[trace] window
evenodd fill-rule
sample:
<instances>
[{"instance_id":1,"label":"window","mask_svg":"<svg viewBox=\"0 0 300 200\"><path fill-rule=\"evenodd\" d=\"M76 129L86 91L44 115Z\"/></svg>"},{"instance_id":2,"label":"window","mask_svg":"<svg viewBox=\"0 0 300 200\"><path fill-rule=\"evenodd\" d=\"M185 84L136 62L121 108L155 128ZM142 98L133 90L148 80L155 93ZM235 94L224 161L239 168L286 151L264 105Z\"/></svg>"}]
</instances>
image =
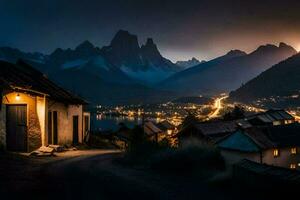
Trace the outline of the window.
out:
<instances>
[{"instance_id":1,"label":"window","mask_svg":"<svg viewBox=\"0 0 300 200\"><path fill-rule=\"evenodd\" d=\"M291 154L295 155L296 153L297 155L297 148L291 148Z\"/></svg>"},{"instance_id":2,"label":"window","mask_svg":"<svg viewBox=\"0 0 300 200\"><path fill-rule=\"evenodd\" d=\"M281 125L281 122L279 121L274 121L273 124L275 126Z\"/></svg>"},{"instance_id":3,"label":"window","mask_svg":"<svg viewBox=\"0 0 300 200\"><path fill-rule=\"evenodd\" d=\"M279 155L279 149L274 149L273 152L274 157L278 157Z\"/></svg>"},{"instance_id":4,"label":"window","mask_svg":"<svg viewBox=\"0 0 300 200\"><path fill-rule=\"evenodd\" d=\"M293 120L285 120L285 124L289 124L293 123Z\"/></svg>"},{"instance_id":5,"label":"window","mask_svg":"<svg viewBox=\"0 0 300 200\"><path fill-rule=\"evenodd\" d=\"M296 164L290 164L290 169L296 169Z\"/></svg>"}]
</instances>

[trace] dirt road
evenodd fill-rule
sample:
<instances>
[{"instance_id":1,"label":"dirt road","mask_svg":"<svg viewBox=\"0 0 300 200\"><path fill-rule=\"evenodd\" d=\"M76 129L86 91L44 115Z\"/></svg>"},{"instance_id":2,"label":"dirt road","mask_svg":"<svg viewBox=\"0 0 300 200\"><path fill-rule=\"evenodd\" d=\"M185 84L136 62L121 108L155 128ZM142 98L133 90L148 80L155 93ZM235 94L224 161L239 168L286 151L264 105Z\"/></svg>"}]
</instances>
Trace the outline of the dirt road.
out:
<instances>
[{"instance_id":1,"label":"dirt road","mask_svg":"<svg viewBox=\"0 0 300 200\"><path fill-rule=\"evenodd\" d=\"M10 186L0 180L1 186L0 195L3 200L10 199L47 199L51 200L62 199L68 199L72 200L81 199L93 200L97 199L106 200L126 199L135 200L154 200L159 199L170 200L208 199L210 200L241 199L238 197L233 198L231 193L210 186L202 180L194 177L162 174L149 170L125 167L120 165L114 161L123 154L115 151L95 151L91 152L78 153L78 151L76 156L68 156L45 161L41 164L28 164L23 165L27 168L22 176L16 174L14 179L10 177Z\"/></svg>"}]
</instances>

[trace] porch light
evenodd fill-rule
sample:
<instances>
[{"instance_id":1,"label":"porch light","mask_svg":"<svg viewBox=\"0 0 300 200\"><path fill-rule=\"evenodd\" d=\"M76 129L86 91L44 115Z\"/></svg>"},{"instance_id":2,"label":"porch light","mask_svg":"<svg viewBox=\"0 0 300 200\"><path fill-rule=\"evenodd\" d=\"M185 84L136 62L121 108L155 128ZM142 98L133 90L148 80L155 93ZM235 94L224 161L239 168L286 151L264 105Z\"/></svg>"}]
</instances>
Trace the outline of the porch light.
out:
<instances>
[{"instance_id":1,"label":"porch light","mask_svg":"<svg viewBox=\"0 0 300 200\"><path fill-rule=\"evenodd\" d=\"M15 98L16 98L16 99L18 102L21 98L19 94L20 93L18 93Z\"/></svg>"}]
</instances>

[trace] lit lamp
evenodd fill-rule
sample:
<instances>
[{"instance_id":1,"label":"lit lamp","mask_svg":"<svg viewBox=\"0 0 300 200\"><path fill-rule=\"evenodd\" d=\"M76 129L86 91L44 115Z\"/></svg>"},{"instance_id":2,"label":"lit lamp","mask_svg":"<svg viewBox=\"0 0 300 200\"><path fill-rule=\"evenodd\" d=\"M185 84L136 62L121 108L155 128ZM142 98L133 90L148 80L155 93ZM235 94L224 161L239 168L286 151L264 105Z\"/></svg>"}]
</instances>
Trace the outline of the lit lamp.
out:
<instances>
[{"instance_id":1,"label":"lit lamp","mask_svg":"<svg viewBox=\"0 0 300 200\"><path fill-rule=\"evenodd\" d=\"M16 100L19 101L21 98L19 94L19 92L16 96Z\"/></svg>"}]
</instances>

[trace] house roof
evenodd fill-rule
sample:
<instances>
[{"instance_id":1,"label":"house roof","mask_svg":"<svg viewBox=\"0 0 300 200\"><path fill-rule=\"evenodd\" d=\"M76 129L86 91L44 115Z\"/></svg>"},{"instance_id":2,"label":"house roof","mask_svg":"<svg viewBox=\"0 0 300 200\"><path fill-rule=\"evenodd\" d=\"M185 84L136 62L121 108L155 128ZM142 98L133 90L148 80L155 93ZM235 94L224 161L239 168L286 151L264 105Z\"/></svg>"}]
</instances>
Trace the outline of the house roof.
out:
<instances>
[{"instance_id":1,"label":"house roof","mask_svg":"<svg viewBox=\"0 0 300 200\"><path fill-rule=\"evenodd\" d=\"M271 177L277 179L275 180L289 181L293 181L291 182L296 183L300 184L300 172L296 170L292 170L280 167L272 166L264 164L260 164L246 159L234 165L240 168L242 168L255 173L261 175L265 177Z\"/></svg>"},{"instance_id":2,"label":"house roof","mask_svg":"<svg viewBox=\"0 0 300 200\"><path fill-rule=\"evenodd\" d=\"M236 120L236 124L240 127L246 129L247 128L251 128L252 126L253 125L246 120L244 119L238 119L240 120Z\"/></svg>"},{"instance_id":3,"label":"house roof","mask_svg":"<svg viewBox=\"0 0 300 200\"><path fill-rule=\"evenodd\" d=\"M243 131L243 133L249 137L260 149L267 149L272 148L277 145L271 140L267 136L263 131L257 128L251 128Z\"/></svg>"},{"instance_id":4,"label":"house roof","mask_svg":"<svg viewBox=\"0 0 300 200\"><path fill-rule=\"evenodd\" d=\"M145 122L144 127L144 132L148 135L152 135L157 134L162 132L162 130L157 127L153 122L149 121L147 122Z\"/></svg>"},{"instance_id":5,"label":"house roof","mask_svg":"<svg viewBox=\"0 0 300 200\"><path fill-rule=\"evenodd\" d=\"M300 146L300 124L298 123L292 123L294 124L290 124L278 126L273 126L262 128L262 129L267 137L275 144L279 147L299 146Z\"/></svg>"},{"instance_id":6,"label":"house roof","mask_svg":"<svg viewBox=\"0 0 300 200\"><path fill-rule=\"evenodd\" d=\"M164 131L169 130L171 130L175 128L175 126L166 120L164 121L163 121L157 124L157 127L162 130Z\"/></svg>"},{"instance_id":7,"label":"house roof","mask_svg":"<svg viewBox=\"0 0 300 200\"><path fill-rule=\"evenodd\" d=\"M213 122L207 122L199 123L195 124L195 128L200 131L201 131L202 134L206 136L209 136L217 134L228 133L234 132L238 127L237 123L234 121L217 121Z\"/></svg>"},{"instance_id":8,"label":"house roof","mask_svg":"<svg viewBox=\"0 0 300 200\"><path fill-rule=\"evenodd\" d=\"M58 101L70 104L87 104L86 101L74 95L51 81L43 74L29 65L21 61L16 64L9 63L4 61L0 61L0 79L3 85L8 88L15 90L22 90L45 94L49 96L49 98Z\"/></svg>"},{"instance_id":9,"label":"house roof","mask_svg":"<svg viewBox=\"0 0 300 200\"><path fill-rule=\"evenodd\" d=\"M238 130L229 136L217 142L218 146L219 147L225 149L240 151L245 152L258 152L260 151L260 147L256 144L252 138L247 136L244 132L243 130Z\"/></svg>"},{"instance_id":10,"label":"house roof","mask_svg":"<svg viewBox=\"0 0 300 200\"><path fill-rule=\"evenodd\" d=\"M277 126L265 127L260 128L256 127L243 130L239 130L230 135L217 143L219 147L224 148L235 150L251 152L254 148L250 149L245 148L245 144L254 143L258 148L263 150L268 149L279 147L293 147L300 146L300 124L296 123L293 124ZM242 134L248 137L246 138L240 136L236 136ZM249 143L248 138L252 141Z\"/></svg>"},{"instance_id":11,"label":"house roof","mask_svg":"<svg viewBox=\"0 0 300 200\"><path fill-rule=\"evenodd\" d=\"M274 110L269 110L263 113L261 113L248 117L247 120L258 119L265 123L273 123L274 121L285 120L292 120L295 118L284 110L276 110L272 109Z\"/></svg>"}]
</instances>

